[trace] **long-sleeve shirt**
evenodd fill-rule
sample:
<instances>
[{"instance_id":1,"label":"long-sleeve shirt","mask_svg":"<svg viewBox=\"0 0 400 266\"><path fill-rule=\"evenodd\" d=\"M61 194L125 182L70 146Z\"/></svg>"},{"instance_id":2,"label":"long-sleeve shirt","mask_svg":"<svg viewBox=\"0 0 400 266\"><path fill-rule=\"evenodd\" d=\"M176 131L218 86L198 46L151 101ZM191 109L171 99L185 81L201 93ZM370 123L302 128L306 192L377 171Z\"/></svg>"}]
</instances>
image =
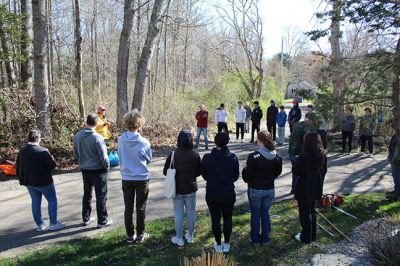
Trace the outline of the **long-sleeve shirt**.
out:
<instances>
[{"instance_id":1,"label":"long-sleeve shirt","mask_svg":"<svg viewBox=\"0 0 400 266\"><path fill-rule=\"evenodd\" d=\"M242 106L241 108L237 108L235 111L235 117L236 123L245 123L246 119L246 111Z\"/></svg>"},{"instance_id":2,"label":"long-sleeve shirt","mask_svg":"<svg viewBox=\"0 0 400 266\"><path fill-rule=\"evenodd\" d=\"M227 112L225 110L217 109L215 115L215 122L218 123L222 122L225 123L227 122Z\"/></svg>"}]
</instances>

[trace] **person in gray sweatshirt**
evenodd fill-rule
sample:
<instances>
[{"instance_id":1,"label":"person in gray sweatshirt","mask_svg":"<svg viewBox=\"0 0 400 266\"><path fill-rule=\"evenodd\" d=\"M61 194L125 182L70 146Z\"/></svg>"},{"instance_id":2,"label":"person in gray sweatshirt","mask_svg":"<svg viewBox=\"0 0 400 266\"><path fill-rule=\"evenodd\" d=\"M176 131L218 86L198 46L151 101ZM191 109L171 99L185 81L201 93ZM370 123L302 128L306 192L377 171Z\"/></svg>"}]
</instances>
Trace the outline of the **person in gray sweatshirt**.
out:
<instances>
[{"instance_id":1,"label":"person in gray sweatshirt","mask_svg":"<svg viewBox=\"0 0 400 266\"><path fill-rule=\"evenodd\" d=\"M127 129L118 139L118 151L120 162L120 171L122 178L122 187L124 198L125 209L124 214L125 227L127 235L127 243L141 243L150 236L145 231L145 212L149 189L149 174L148 165L152 159L152 154L150 142L141 136L138 132L142 127L144 123L144 119L140 112L135 109L125 114L123 118L123 126ZM136 198L136 212L137 216L136 223L136 233L135 235L132 215Z\"/></svg>"},{"instance_id":2,"label":"person in gray sweatshirt","mask_svg":"<svg viewBox=\"0 0 400 266\"><path fill-rule=\"evenodd\" d=\"M352 145L352 141L353 135L356 125L356 120L353 114L352 115L353 110L351 107L347 107L345 111L345 115L343 116L341 128L342 128L342 153L345 153L346 143L347 138L348 140L348 153L351 153Z\"/></svg>"},{"instance_id":3,"label":"person in gray sweatshirt","mask_svg":"<svg viewBox=\"0 0 400 266\"><path fill-rule=\"evenodd\" d=\"M83 225L86 226L95 221L95 218L91 218L91 205L92 191L94 186L96 198L97 222L97 228L101 228L105 226L109 226L113 224L112 220L108 218L106 203L107 199L107 182L108 172L110 165L108 158L106 145L103 137L95 131L99 117L93 113L87 116L87 127L79 131L75 136L73 142L73 151L74 157L78 162L82 173L84 186L84 191L82 203L82 211Z\"/></svg>"}]
</instances>

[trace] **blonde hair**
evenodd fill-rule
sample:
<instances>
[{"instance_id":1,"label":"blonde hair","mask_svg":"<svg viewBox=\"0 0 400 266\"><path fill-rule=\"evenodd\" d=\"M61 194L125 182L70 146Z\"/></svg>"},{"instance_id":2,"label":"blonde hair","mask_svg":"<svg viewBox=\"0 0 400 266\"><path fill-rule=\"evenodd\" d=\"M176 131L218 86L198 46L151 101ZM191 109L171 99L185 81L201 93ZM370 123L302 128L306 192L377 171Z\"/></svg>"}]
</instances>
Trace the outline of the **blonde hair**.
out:
<instances>
[{"instance_id":1,"label":"blonde hair","mask_svg":"<svg viewBox=\"0 0 400 266\"><path fill-rule=\"evenodd\" d=\"M124 128L130 131L135 131L140 129L144 124L145 120L141 112L140 112L136 109L133 110L125 114L123 118L123 122Z\"/></svg>"}]
</instances>

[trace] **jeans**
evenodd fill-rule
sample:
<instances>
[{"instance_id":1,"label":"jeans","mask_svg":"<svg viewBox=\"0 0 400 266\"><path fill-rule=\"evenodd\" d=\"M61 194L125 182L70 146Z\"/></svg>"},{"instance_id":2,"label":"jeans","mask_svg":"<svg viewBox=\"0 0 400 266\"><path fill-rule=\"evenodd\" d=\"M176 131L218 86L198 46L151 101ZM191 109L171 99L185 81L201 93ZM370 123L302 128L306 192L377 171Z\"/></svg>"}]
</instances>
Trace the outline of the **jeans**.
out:
<instances>
[{"instance_id":1,"label":"jeans","mask_svg":"<svg viewBox=\"0 0 400 266\"><path fill-rule=\"evenodd\" d=\"M278 144L284 144L285 140L285 127L278 127Z\"/></svg>"},{"instance_id":2,"label":"jeans","mask_svg":"<svg viewBox=\"0 0 400 266\"><path fill-rule=\"evenodd\" d=\"M221 214L223 218L223 224L224 242L229 243L232 230L232 217L234 204L233 200L222 201L218 200L208 199L206 196L206 201L209 209L212 221L212 231L216 242L219 246L221 243Z\"/></svg>"},{"instance_id":3,"label":"jeans","mask_svg":"<svg viewBox=\"0 0 400 266\"><path fill-rule=\"evenodd\" d=\"M245 124L245 132L248 133L250 132L250 117L246 117Z\"/></svg>"},{"instance_id":4,"label":"jeans","mask_svg":"<svg viewBox=\"0 0 400 266\"><path fill-rule=\"evenodd\" d=\"M248 188L248 197L250 206L251 214L251 232L250 234L252 243L269 243L271 236L271 225L270 214L269 210L273 200L275 196L275 189L269 189L263 190ZM260 233L260 220L261 222L261 236Z\"/></svg>"},{"instance_id":5,"label":"jeans","mask_svg":"<svg viewBox=\"0 0 400 266\"><path fill-rule=\"evenodd\" d=\"M301 235L300 237L301 241L305 243L309 243L315 241L316 239L316 228L317 224L316 220L315 201L310 202L306 202L298 201L299 213L299 217L302 229Z\"/></svg>"},{"instance_id":6,"label":"jeans","mask_svg":"<svg viewBox=\"0 0 400 266\"><path fill-rule=\"evenodd\" d=\"M183 232L184 214L186 209L186 213L188 221L188 235L193 238L195 228L196 218L196 192L186 194L177 194L173 200L174 209L175 217L175 225L176 237L181 238L183 237Z\"/></svg>"},{"instance_id":7,"label":"jeans","mask_svg":"<svg viewBox=\"0 0 400 266\"><path fill-rule=\"evenodd\" d=\"M199 147L199 145L201 133L203 133L205 145L206 148L208 148L208 129L206 128L197 128L196 143L196 147Z\"/></svg>"},{"instance_id":8,"label":"jeans","mask_svg":"<svg viewBox=\"0 0 400 266\"><path fill-rule=\"evenodd\" d=\"M348 138L348 152L350 153L352 148L352 144L353 132L349 131L343 131L342 129L342 152L344 153L346 149L346 141Z\"/></svg>"},{"instance_id":9,"label":"jeans","mask_svg":"<svg viewBox=\"0 0 400 266\"><path fill-rule=\"evenodd\" d=\"M32 213L35 223L39 226L43 224L41 212L41 208L42 194L48 202L48 213L51 225L57 224L57 201L56 192L55 188L54 183L48 184L50 185L39 187L27 186L27 189L30 195L32 202Z\"/></svg>"},{"instance_id":10,"label":"jeans","mask_svg":"<svg viewBox=\"0 0 400 266\"><path fill-rule=\"evenodd\" d=\"M293 174L293 168L297 161L298 158L299 157L293 154L289 153L288 156L289 154L289 160L291 161L292 167L292 189L294 190L296 188L297 182L299 177L298 176Z\"/></svg>"},{"instance_id":11,"label":"jeans","mask_svg":"<svg viewBox=\"0 0 400 266\"><path fill-rule=\"evenodd\" d=\"M255 141L254 140L254 134L256 130L258 134L259 130L260 132L260 122L256 123L252 123L251 138L251 142Z\"/></svg>"},{"instance_id":12,"label":"jeans","mask_svg":"<svg viewBox=\"0 0 400 266\"><path fill-rule=\"evenodd\" d=\"M223 132L221 131L225 131L225 133L229 135L227 123L225 122L218 122L217 128L218 126L218 133Z\"/></svg>"},{"instance_id":13,"label":"jeans","mask_svg":"<svg viewBox=\"0 0 400 266\"><path fill-rule=\"evenodd\" d=\"M148 181L134 181L122 180L122 186L124 201L125 208L124 213L124 219L126 232L128 237L133 237L134 233L133 216L135 198L136 196L136 228L137 236L143 235L145 228L145 213L146 207L149 191Z\"/></svg>"},{"instance_id":14,"label":"jeans","mask_svg":"<svg viewBox=\"0 0 400 266\"><path fill-rule=\"evenodd\" d=\"M394 189L395 193L399 194L400 196L400 164L398 163L391 163L391 167L392 173L394 184Z\"/></svg>"},{"instance_id":15,"label":"jeans","mask_svg":"<svg viewBox=\"0 0 400 266\"><path fill-rule=\"evenodd\" d=\"M365 150L366 143L368 143L368 149L370 154L373 154L373 138L372 134L371 136L362 135L360 136L361 144L361 152L364 152Z\"/></svg>"},{"instance_id":16,"label":"jeans","mask_svg":"<svg viewBox=\"0 0 400 266\"><path fill-rule=\"evenodd\" d=\"M103 173L92 173L82 172L83 180L83 185L84 193L82 201L82 214L83 222L86 222L90 220L91 211L92 211L91 203L93 187L94 187L96 197L96 201L97 221L99 225L103 225L107 223L108 215L106 206L107 198L107 178L108 174L107 172Z\"/></svg>"},{"instance_id":17,"label":"jeans","mask_svg":"<svg viewBox=\"0 0 400 266\"><path fill-rule=\"evenodd\" d=\"M267 126L268 132L272 135L273 139L274 142L276 139L276 122L270 122L272 123L267 122Z\"/></svg>"},{"instance_id":18,"label":"jeans","mask_svg":"<svg viewBox=\"0 0 400 266\"><path fill-rule=\"evenodd\" d=\"M236 123L236 139L239 139L239 131L240 129L240 134L242 141L244 137L244 128L245 124L243 123Z\"/></svg>"}]
</instances>

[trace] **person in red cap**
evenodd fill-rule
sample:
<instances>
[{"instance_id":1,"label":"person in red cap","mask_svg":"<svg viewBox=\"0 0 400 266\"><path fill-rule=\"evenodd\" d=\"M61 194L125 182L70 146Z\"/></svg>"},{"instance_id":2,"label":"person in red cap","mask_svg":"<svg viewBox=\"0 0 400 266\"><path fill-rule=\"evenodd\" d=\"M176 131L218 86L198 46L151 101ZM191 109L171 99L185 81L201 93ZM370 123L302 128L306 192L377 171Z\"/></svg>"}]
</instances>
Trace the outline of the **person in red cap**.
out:
<instances>
[{"instance_id":1,"label":"person in red cap","mask_svg":"<svg viewBox=\"0 0 400 266\"><path fill-rule=\"evenodd\" d=\"M104 106L102 106L102 105L98 107L98 115L99 117L96 129L96 132L103 136L105 140L109 140L111 137L111 133L109 129L109 127L110 123L107 121L105 113L106 110Z\"/></svg>"}]
</instances>

